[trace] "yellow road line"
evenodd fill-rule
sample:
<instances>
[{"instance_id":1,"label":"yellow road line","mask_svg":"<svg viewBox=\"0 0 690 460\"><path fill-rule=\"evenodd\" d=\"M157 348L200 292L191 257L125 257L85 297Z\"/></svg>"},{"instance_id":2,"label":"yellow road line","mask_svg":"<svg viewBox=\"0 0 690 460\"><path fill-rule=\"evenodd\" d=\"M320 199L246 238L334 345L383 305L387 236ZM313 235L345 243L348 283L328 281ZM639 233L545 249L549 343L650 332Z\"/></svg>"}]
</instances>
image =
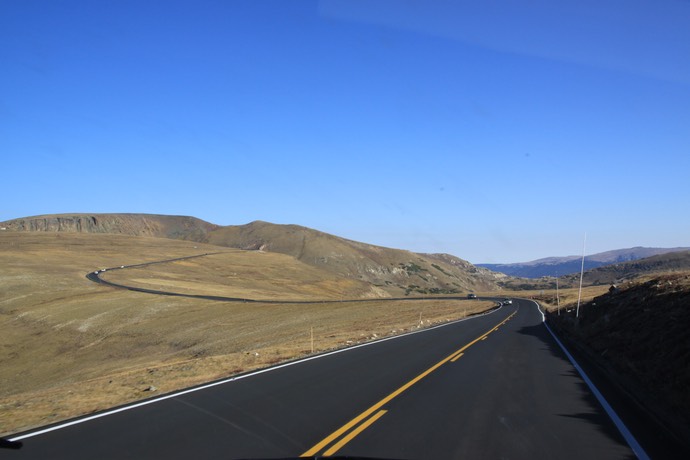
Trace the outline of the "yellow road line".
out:
<instances>
[{"instance_id":1,"label":"yellow road line","mask_svg":"<svg viewBox=\"0 0 690 460\"><path fill-rule=\"evenodd\" d=\"M450 360L452 361L464 353L460 352L462 351L458 351L456 352L452 355Z\"/></svg>"},{"instance_id":2,"label":"yellow road line","mask_svg":"<svg viewBox=\"0 0 690 460\"><path fill-rule=\"evenodd\" d=\"M431 373L454 358L457 359L471 346L481 340L484 340L488 335L506 322L517 313L517 310L497 325L428 369L396 390L325 438L299 457L312 457L341 436L373 413ZM345 437L326 452L329 452L337 446L338 450L387 411L381 411L383 413L370 419Z\"/></svg>"},{"instance_id":3,"label":"yellow road line","mask_svg":"<svg viewBox=\"0 0 690 460\"><path fill-rule=\"evenodd\" d=\"M458 353L457 355L450 360L450 362L454 362L458 360L458 359L464 355L464 353Z\"/></svg>"},{"instance_id":4,"label":"yellow road line","mask_svg":"<svg viewBox=\"0 0 690 460\"><path fill-rule=\"evenodd\" d=\"M375 408L371 409L373 410L368 410L361 414L357 417L349 422L345 425L324 439L309 450L301 455L301 457L313 457L320 451L329 444L369 415Z\"/></svg>"},{"instance_id":5,"label":"yellow road line","mask_svg":"<svg viewBox=\"0 0 690 460\"><path fill-rule=\"evenodd\" d=\"M324 453L324 456L330 456L334 454L350 441L382 416L388 412L385 410L380 410L376 414L360 425L337 443L332 447Z\"/></svg>"},{"instance_id":6,"label":"yellow road line","mask_svg":"<svg viewBox=\"0 0 690 460\"><path fill-rule=\"evenodd\" d=\"M371 407L317 444L311 449L300 456L303 457L312 457L323 448L331 442L339 437L344 433L387 403L396 397L423 378L446 362L451 357L449 357L433 366L404 385Z\"/></svg>"}]
</instances>

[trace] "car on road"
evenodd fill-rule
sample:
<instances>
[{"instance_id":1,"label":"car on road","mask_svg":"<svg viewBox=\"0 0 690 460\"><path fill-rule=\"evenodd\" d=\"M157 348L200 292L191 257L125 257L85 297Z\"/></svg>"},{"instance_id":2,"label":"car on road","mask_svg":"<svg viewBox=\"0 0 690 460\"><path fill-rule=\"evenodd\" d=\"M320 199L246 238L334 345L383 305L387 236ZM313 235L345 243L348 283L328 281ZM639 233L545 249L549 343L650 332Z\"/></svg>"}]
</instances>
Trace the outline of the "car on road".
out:
<instances>
[{"instance_id":1,"label":"car on road","mask_svg":"<svg viewBox=\"0 0 690 460\"><path fill-rule=\"evenodd\" d=\"M505 299L504 299L502 303L506 305L511 305L513 303L512 300L512 299L507 298Z\"/></svg>"},{"instance_id":2,"label":"car on road","mask_svg":"<svg viewBox=\"0 0 690 460\"><path fill-rule=\"evenodd\" d=\"M468 294L467 298L470 299L477 299L477 298L476 294L472 293Z\"/></svg>"}]
</instances>

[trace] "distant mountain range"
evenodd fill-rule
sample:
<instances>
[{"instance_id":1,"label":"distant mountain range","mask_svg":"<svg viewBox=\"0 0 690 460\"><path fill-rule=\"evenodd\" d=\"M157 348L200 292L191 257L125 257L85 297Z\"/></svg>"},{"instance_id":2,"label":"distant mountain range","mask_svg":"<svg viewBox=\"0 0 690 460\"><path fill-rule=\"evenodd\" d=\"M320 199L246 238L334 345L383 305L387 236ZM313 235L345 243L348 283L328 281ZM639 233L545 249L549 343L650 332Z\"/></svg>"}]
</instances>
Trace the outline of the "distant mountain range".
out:
<instances>
[{"instance_id":1,"label":"distant mountain range","mask_svg":"<svg viewBox=\"0 0 690 460\"><path fill-rule=\"evenodd\" d=\"M586 271L583 277L583 283L587 285L615 284L648 276L654 274L690 271L690 250L681 250L664 253L641 259L610 264L602 266ZM575 273L561 277L563 285L576 285L579 281L579 273Z\"/></svg>"},{"instance_id":2,"label":"distant mountain range","mask_svg":"<svg viewBox=\"0 0 690 460\"><path fill-rule=\"evenodd\" d=\"M0 223L0 228L10 231L123 234L138 237L150 237L180 239L248 250L269 251L291 255L300 261L338 275L368 282L394 296L416 294L462 294L474 291L493 291L499 289L499 283L506 275L477 267L466 261L448 254L423 254L371 245L342 238L312 229L296 225L281 225L258 221L243 225L220 226L192 217L143 214L61 214L21 218Z\"/></svg>"},{"instance_id":3,"label":"distant mountain range","mask_svg":"<svg viewBox=\"0 0 690 460\"><path fill-rule=\"evenodd\" d=\"M552 257L535 260L530 262L507 264L476 264L477 266L516 277L529 278L539 278L545 276L557 277L580 272L582 261L581 256L567 256L565 257ZM663 254L690 250L690 247L666 248L657 248L636 247L632 248L615 250L585 256L584 270L590 270L595 268L613 264L637 260Z\"/></svg>"}]
</instances>

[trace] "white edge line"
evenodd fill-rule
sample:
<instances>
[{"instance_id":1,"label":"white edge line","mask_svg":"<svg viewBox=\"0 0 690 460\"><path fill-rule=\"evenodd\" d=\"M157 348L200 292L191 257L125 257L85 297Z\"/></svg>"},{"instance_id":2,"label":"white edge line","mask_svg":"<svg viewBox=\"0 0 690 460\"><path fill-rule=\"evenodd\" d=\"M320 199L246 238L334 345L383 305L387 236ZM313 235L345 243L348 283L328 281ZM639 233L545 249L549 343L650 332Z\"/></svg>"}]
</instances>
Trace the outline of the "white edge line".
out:
<instances>
[{"instance_id":1,"label":"white edge line","mask_svg":"<svg viewBox=\"0 0 690 460\"><path fill-rule=\"evenodd\" d=\"M435 326L377 340L340 349L296 360L225 379L195 387L167 394L159 397L153 398L96 414L76 419L46 428L13 437L5 438L11 442L14 442L72 426L133 409L176 397L254 376L290 366L348 351L358 348L378 344L386 341L400 338L414 334L426 332L439 328L491 314L500 310L503 306L499 303L499 307L493 309L488 312L466 318L459 319Z\"/></svg>"},{"instance_id":2,"label":"white edge line","mask_svg":"<svg viewBox=\"0 0 690 460\"><path fill-rule=\"evenodd\" d=\"M542 315L542 321L545 326L551 335L566 355L572 364L578 372L596 398L630 447L638 458L642 460L649 460L650 458L614 410L606 400L573 357L551 329L545 321L545 316L539 307L538 302L533 301Z\"/></svg>"}]
</instances>

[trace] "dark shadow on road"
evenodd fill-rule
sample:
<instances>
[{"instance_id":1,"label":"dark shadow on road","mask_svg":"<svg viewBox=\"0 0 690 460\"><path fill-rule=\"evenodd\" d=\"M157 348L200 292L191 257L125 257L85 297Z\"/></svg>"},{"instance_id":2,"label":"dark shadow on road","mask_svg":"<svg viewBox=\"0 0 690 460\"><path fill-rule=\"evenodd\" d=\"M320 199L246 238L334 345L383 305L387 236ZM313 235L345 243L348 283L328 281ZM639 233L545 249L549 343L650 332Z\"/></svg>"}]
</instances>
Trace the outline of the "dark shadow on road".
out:
<instances>
[{"instance_id":1,"label":"dark shadow on road","mask_svg":"<svg viewBox=\"0 0 690 460\"><path fill-rule=\"evenodd\" d=\"M608 370L591 360L574 344L552 327L552 331L566 348L626 426L649 457L654 458L685 459L690 458L690 450L687 440L679 440L674 434L670 432L621 387L610 374ZM521 328L518 332L522 334L532 336L540 340L544 347L554 356L570 363L570 361L547 328L548 320L547 314L547 322ZM604 421L593 420L605 434L625 444L623 437L607 416ZM602 406L596 399L585 382L581 380L579 384L587 404L599 411ZM564 417L583 417L583 414L558 414ZM577 370L573 367L569 373L580 378Z\"/></svg>"},{"instance_id":2,"label":"dark shadow on road","mask_svg":"<svg viewBox=\"0 0 690 460\"><path fill-rule=\"evenodd\" d=\"M592 408L591 412L585 412L569 414L555 414L560 416L581 419L586 421L598 429L602 433L611 440L620 445L629 447L627 443L592 392L587 385L558 344L551 335L542 322L535 325L522 327L517 332L521 334L531 336L539 339L545 349L554 357L566 362L570 370L561 375L567 377L576 378L579 396L586 406Z\"/></svg>"},{"instance_id":3,"label":"dark shadow on road","mask_svg":"<svg viewBox=\"0 0 690 460\"><path fill-rule=\"evenodd\" d=\"M7 439L1 438L0 439L0 448L10 449L15 450L21 449L23 447L23 443L19 441L12 441Z\"/></svg>"}]
</instances>

